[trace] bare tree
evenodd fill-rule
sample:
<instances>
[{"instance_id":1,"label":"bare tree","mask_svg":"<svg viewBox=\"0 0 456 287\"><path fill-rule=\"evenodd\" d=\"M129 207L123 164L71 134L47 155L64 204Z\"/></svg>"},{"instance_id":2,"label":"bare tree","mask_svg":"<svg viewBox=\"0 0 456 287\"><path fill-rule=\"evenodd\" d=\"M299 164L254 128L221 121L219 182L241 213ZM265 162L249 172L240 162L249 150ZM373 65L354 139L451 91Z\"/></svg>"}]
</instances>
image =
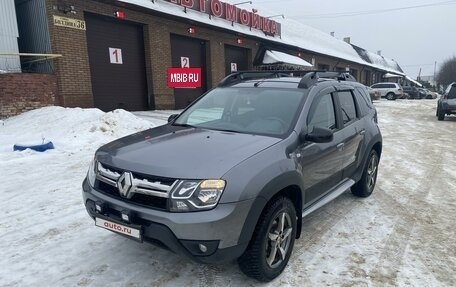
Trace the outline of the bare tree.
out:
<instances>
[{"instance_id":1,"label":"bare tree","mask_svg":"<svg viewBox=\"0 0 456 287\"><path fill-rule=\"evenodd\" d=\"M446 86L454 82L456 82L456 56L453 56L453 57L445 61L441 67L437 75L436 80L440 85Z\"/></svg>"}]
</instances>

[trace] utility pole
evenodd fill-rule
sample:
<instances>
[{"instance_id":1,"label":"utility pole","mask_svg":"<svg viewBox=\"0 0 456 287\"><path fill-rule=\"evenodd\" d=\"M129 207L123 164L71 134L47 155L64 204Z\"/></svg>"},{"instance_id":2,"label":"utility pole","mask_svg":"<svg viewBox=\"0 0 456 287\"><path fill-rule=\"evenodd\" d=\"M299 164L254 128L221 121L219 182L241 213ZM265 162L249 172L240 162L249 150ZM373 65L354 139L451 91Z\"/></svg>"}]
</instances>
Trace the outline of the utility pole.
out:
<instances>
[{"instance_id":1,"label":"utility pole","mask_svg":"<svg viewBox=\"0 0 456 287\"><path fill-rule=\"evenodd\" d=\"M433 78L434 86L435 88L437 86L436 75L436 67L437 61L435 61L434 70L434 74Z\"/></svg>"}]
</instances>

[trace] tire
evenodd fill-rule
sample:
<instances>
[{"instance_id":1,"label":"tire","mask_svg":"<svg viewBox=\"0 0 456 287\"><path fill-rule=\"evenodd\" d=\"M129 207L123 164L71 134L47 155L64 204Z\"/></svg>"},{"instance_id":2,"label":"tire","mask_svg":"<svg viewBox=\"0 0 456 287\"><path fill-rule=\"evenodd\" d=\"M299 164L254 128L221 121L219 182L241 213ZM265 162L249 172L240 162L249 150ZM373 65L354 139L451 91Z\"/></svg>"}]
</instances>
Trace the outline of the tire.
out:
<instances>
[{"instance_id":1,"label":"tire","mask_svg":"<svg viewBox=\"0 0 456 287\"><path fill-rule=\"evenodd\" d=\"M377 177L379 160L378 154L375 150L371 150L370 154L362 175L361 179L351 188L352 194L358 197L367 197L371 195L375 187Z\"/></svg>"},{"instance_id":2,"label":"tire","mask_svg":"<svg viewBox=\"0 0 456 287\"><path fill-rule=\"evenodd\" d=\"M387 100L396 100L396 95L393 93L391 92L387 94L386 97Z\"/></svg>"},{"instance_id":3,"label":"tire","mask_svg":"<svg viewBox=\"0 0 456 287\"><path fill-rule=\"evenodd\" d=\"M287 197L279 197L267 205L258 222L251 240L245 252L238 260L239 267L243 273L250 277L258 280L262 282L268 282L280 275L286 266L291 255L295 240L297 227L296 212L294 205Z\"/></svg>"},{"instance_id":4,"label":"tire","mask_svg":"<svg viewBox=\"0 0 456 287\"><path fill-rule=\"evenodd\" d=\"M445 114L440 107L437 109L437 117L439 121L443 121L445 117Z\"/></svg>"}]
</instances>

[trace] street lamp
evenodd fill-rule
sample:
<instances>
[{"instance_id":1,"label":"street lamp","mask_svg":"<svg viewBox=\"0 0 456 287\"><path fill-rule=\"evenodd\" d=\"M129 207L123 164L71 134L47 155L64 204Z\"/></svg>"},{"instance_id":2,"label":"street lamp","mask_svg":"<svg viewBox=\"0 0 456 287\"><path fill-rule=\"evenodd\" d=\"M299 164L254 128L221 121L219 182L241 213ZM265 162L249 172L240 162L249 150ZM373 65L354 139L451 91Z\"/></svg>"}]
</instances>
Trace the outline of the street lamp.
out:
<instances>
[{"instance_id":1,"label":"street lamp","mask_svg":"<svg viewBox=\"0 0 456 287\"><path fill-rule=\"evenodd\" d=\"M239 2L241 3L232 4L235 6L245 4L249 3L247 4L252 4L252 1L245 1L243 2Z\"/></svg>"}]
</instances>

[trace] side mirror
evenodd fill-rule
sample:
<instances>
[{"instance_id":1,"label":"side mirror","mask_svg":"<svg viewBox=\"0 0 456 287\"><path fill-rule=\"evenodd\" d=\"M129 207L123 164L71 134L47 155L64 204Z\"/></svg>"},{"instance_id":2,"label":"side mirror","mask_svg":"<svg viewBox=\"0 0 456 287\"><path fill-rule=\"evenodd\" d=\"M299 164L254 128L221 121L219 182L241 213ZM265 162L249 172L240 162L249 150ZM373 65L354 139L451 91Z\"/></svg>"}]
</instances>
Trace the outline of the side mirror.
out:
<instances>
[{"instance_id":1,"label":"side mirror","mask_svg":"<svg viewBox=\"0 0 456 287\"><path fill-rule=\"evenodd\" d=\"M173 114L171 115L170 115L168 119L168 123L172 122L180 115L178 114Z\"/></svg>"},{"instance_id":2,"label":"side mirror","mask_svg":"<svg viewBox=\"0 0 456 287\"><path fill-rule=\"evenodd\" d=\"M319 143L327 143L332 141L334 137L334 133L330 129L318 127L314 127L313 131L310 133L301 136L301 139L312 142Z\"/></svg>"}]
</instances>

